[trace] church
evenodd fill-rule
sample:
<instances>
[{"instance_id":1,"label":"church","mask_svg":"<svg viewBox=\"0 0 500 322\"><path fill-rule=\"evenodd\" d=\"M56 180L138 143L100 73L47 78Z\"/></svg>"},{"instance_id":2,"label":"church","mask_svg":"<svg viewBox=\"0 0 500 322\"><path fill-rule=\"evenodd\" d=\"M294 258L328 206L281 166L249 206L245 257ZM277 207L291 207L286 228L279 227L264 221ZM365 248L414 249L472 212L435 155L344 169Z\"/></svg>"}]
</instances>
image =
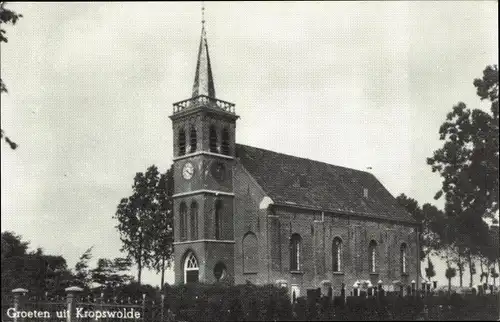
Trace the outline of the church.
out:
<instances>
[{"instance_id":1,"label":"church","mask_svg":"<svg viewBox=\"0 0 500 322\"><path fill-rule=\"evenodd\" d=\"M225 282L232 283L277 284L288 289L296 297L306 294L308 289L331 288L336 295L344 284L348 293L355 284L373 285L381 284L390 288L393 284L408 286L414 283L418 288L420 273L419 248L419 223L397 203L395 199L371 173L333 165L236 143L236 123L239 119L234 104L217 98L212 73L205 28L203 24L197 60L192 97L173 104L172 124L173 130L175 284L198 282L207 283Z\"/></svg>"}]
</instances>

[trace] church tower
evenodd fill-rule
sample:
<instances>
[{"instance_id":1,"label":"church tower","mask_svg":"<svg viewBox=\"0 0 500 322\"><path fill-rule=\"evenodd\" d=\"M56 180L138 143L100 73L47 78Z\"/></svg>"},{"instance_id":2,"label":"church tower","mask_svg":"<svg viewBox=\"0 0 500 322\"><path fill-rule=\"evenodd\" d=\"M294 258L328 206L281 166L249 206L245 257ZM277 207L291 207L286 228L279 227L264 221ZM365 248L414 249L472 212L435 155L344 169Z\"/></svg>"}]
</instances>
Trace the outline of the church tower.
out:
<instances>
[{"instance_id":1,"label":"church tower","mask_svg":"<svg viewBox=\"0 0 500 322\"><path fill-rule=\"evenodd\" d=\"M193 88L191 98L173 104L173 113L170 117L173 126L174 182L174 220L175 278L176 284L180 284L199 281L209 283L225 280L234 282L234 233L233 229L234 197L232 178L235 153L235 130L237 117L234 104L216 98L215 89L211 67L204 21L203 20Z\"/></svg>"}]
</instances>

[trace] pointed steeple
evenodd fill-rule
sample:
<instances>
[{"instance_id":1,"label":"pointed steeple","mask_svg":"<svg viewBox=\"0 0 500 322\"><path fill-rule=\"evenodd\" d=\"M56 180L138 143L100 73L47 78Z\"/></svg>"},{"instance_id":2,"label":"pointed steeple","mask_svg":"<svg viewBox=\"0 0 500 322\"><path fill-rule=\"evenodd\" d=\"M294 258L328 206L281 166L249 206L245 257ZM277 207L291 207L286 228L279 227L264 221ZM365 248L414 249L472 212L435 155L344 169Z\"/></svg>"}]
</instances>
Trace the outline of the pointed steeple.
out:
<instances>
[{"instance_id":1,"label":"pointed steeple","mask_svg":"<svg viewBox=\"0 0 500 322\"><path fill-rule=\"evenodd\" d=\"M215 99L215 91L211 67L207 41L205 28L204 11L204 5L202 8L202 27L201 36L198 55L196 71L192 94L192 98L201 95L205 95Z\"/></svg>"}]
</instances>

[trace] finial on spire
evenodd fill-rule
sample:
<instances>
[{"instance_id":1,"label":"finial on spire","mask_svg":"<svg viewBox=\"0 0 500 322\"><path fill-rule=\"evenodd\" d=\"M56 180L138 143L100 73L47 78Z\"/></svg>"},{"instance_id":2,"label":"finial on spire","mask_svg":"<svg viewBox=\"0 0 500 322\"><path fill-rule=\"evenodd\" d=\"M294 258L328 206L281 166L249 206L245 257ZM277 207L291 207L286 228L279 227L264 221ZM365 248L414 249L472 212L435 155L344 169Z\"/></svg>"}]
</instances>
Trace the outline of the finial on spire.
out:
<instances>
[{"instance_id":1,"label":"finial on spire","mask_svg":"<svg viewBox=\"0 0 500 322\"><path fill-rule=\"evenodd\" d=\"M193 87L192 97L203 95L215 98L215 92L213 79L209 55L208 51L207 36L206 38L205 24L204 26L205 20L204 12L205 10L204 1L202 1L202 27L201 36L198 55L195 79Z\"/></svg>"},{"instance_id":2,"label":"finial on spire","mask_svg":"<svg viewBox=\"0 0 500 322\"><path fill-rule=\"evenodd\" d=\"M202 1L202 9L201 7L202 13L202 24L204 27L205 21L205 10L204 1Z\"/></svg>"}]
</instances>

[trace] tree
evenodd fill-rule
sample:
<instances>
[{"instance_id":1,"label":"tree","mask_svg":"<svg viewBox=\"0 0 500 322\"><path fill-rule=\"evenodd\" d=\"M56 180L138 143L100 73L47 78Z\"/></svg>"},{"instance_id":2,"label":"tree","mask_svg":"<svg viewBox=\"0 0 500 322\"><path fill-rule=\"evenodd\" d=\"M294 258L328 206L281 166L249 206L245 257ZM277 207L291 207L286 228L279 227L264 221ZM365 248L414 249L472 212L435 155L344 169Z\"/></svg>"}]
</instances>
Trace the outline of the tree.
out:
<instances>
[{"instance_id":1,"label":"tree","mask_svg":"<svg viewBox=\"0 0 500 322\"><path fill-rule=\"evenodd\" d=\"M488 271L488 267L486 264L486 270L483 268L486 263L487 265L487 260L483 257L481 257L479 258L480 262L481 273L480 276L480 281L482 284L484 278L486 283L488 283L488 279L489 275Z\"/></svg>"},{"instance_id":2,"label":"tree","mask_svg":"<svg viewBox=\"0 0 500 322\"><path fill-rule=\"evenodd\" d=\"M126 284L132 280L132 277L124 273L129 270L132 263L128 258L116 258L113 260L102 258L100 258L97 263L97 267L92 270L91 269L92 281L99 284L105 288L113 288L120 287Z\"/></svg>"},{"instance_id":3,"label":"tree","mask_svg":"<svg viewBox=\"0 0 500 322\"><path fill-rule=\"evenodd\" d=\"M469 235L473 243L481 246L484 242L484 236L487 236L487 226L483 223L483 218L493 218L498 209L499 136L498 119L498 69L496 65L485 67L482 79L475 79L473 83L481 100L489 100L491 104L490 113L477 109L470 109L460 101L447 116L446 121L439 127L440 139L445 141L443 147L435 151L432 157L427 159L427 163L431 166L433 172L438 172L443 179L442 186L434 198L439 199L443 194L446 200L445 207L446 214L455 218L460 218L460 225L457 226L462 235Z\"/></svg>"},{"instance_id":4,"label":"tree","mask_svg":"<svg viewBox=\"0 0 500 322\"><path fill-rule=\"evenodd\" d=\"M491 269L491 276L493 279L493 284L496 285L496 278L500 277L499 276L498 271L497 273L495 267L494 267L492 268Z\"/></svg>"},{"instance_id":5,"label":"tree","mask_svg":"<svg viewBox=\"0 0 500 322\"><path fill-rule=\"evenodd\" d=\"M5 7L6 2L0 2L0 43L5 42L6 44L8 40L6 36L6 32L1 24L10 24L14 25L22 16L22 15L10 10ZM10 139L10 138L6 136L3 129L0 129L0 139L3 138L9 145L12 149L17 149L17 144ZM0 93L7 93L7 87L0 76Z\"/></svg>"},{"instance_id":6,"label":"tree","mask_svg":"<svg viewBox=\"0 0 500 322\"><path fill-rule=\"evenodd\" d=\"M153 228L157 235L153 245L153 259L152 266L157 272L161 273L161 287L163 290L164 282L165 268L170 267L173 257L173 199L172 197L174 189L173 174L173 166L171 166L166 173L161 175L158 187L158 194L160 203L160 207L159 211L155 212L155 219L153 222L154 226Z\"/></svg>"},{"instance_id":7,"label":"tree","mask_svg":"<svg viewBox=\"0 0 500 322\"><path fill-rule=\"evenodd\" d=\"M429 257L428 259L428 267L426 268L425 269L426 276L429 282L431 280L436 274L433 263L432 262Z\"/></svg>"},{"instance_id":8,"label":"tree","mask_svg":"<svg viewBox=\"0 0 500 322\"><path fill-rule=\"evenodd\" d=\"M103 258L99 258L97 263L97 267L91 270L92 281L93 283L97 283L103 286L107 286L106 285L112 272L112 261L108 259Z\"/></svg>"},{"instance_id":9,"label":"tree","mask_svg":"<svg viewBox=\"0 0 500 322\"><path fill-rule=\"evenodd\" d=\"M479 109L469 109L464 103L460 102L454 106L439 129L440 139L444 141L443 147L433 152L433 156L427 159L427 163L431 166L433 172L438 172L443 179L441 189L436 193L435 199L445 196L445 211L450 220L448 225L447 234L448 243L456 248L456 254L455 261L458 265L461 277L463 273L462 257L466 257L469 263L469 268L472 273L472 258L477 255L481 257L487 257L490 262L494 256L491 250L491 236L489 232L489 228L484 219L493 218L498 211L499 134L498 119L498 67L494 65L485 67L482 79L475 79L473 83L481 100L488 100L491 104L489 113ZM488 273L483 271L483 261L481 258L481 282L484 277L488 278Z\"/></svg>"},{"instance_id":10,"label":"tree","mask_svg":"<svg viewBox=\"0 0 500 322\"><path fill-rule=\"evenodd\" d=\"M17 235L11 231L6 231L1 233L1 255L2 259L10 257L23 256L27 254L27 250L29 246L29 242L22 242L22 236Z\"/></svg>"},{"instance_id":11,"label":"tree","mask_svg":"<svg viewBox=\"0 0 500 322\"><path fill-rule=\"evenodd\" d=\"M474 262L474 258L473 256L469 256L468 260L469 262L469 268L470 280L469 287L473 287L473 278L476 273L477 273L476 268L476 263Z\"/></svg>"},{"instance_id":12,"label":"tree","mask_svg":"<svg viewBox=\"0 0 500 322\"><path fill-rule=\"evenodd\" d=\"M453 253L452 262L456 264L458 269L459 277L459 284L461 288L463 285L463 276L465 269L466 263L465 259L466 260L463 256L464 252L463 247L459 246L455 246L453 249Z\"/></svg>"},{"instance_id":13,"label":"tree","mask_svg":"<svg viewBox=\"0 0 500 322\"><path fill-rule=\"evenodd\" d=\"M443 236L446 225L446 219L444 213L434 206L427 203L422 206L422 209L416 200L408 197L404 194L400 194L396 199L399 205L403 206L413 217L413 218L421 223L420 246L420 259L422 260L433 251L438 251L443 246L444 240Z\"/></svg>"},{"instance_id":14,"label":"tree","mask_svg":"<svg viewBox=\"0 0 500 322\"><path fill-rule=\"evenodd\" d=\"M407 212L411 214L416 221L420 222L424 226L423 220L423 216L422 211L418 204L416 200L408 197L403 193L396 197L398 204L405 208ZM426 255L425 249L425 245L424 236L425 234L422 230L419 236L420 240L420 260L424 259Z\"/></svg>"},{"instance_id":15,"label":"tree","mask_svg":"<svg viewBox=\"0 0 500 322\"><path fill-rule=\"evenodd\" d=\"M44 254L43 250L39 248L34 251L28 252L29 242L22 241L22 237L12 232L2 232L2 268L1 272L2 278L2 294L10 294L12 289L20 287L26 288L35 294L42 294L47 291L64 293L62 292L72 278L71 273L67 268L66 260L61 256L57 256Z\"/></svg>"},{"instance_id":16,"label":"tree","mask_svg":"<svg viewBox=\"0 0 500 322\"><path fill-rule=\"evenodd\" d=\"M168 228L171 223L171 212L167 213L169 201L166 200L166 181L168 181L166 177L161 176L156 166L152 164L145 173L140 172L135 175L133 187L133 192L131 196L121 200L114 218L119 222L116 227L120 233L120 238L123 244L122 251L126 251L130 257L134 260L138 267L138 283L141 283L141 275L143 267L148 267L161 269L170 258L172 251L172 232L168 232ZM163 258L160 263L159 261L159 258Z\"/></svg>"},{"instance_id":17,"label":"tree","mask_svg":"<svg viewBox=\"0 0 500 322\"><path fill-rule=\"evenodd\" d=\"M448 280L448 292L451 293L451 281L456 275L456 269L452 267L448 266L445 272L445 275Z\"/></svg>"},{"instance_id":18,"label":"tree","mask_svg":"<svg viewBox=\"0 0 500 322\"><path fill-rule=\"evenodd\" d=\"M90 287L91 279L92 278L90 272L88 263L92 257L91 251L92 253L93 246L85 251L80 257L78 261L75 266L75 283L80 287L88 289Z\"/></svg>"}]
</instances>

